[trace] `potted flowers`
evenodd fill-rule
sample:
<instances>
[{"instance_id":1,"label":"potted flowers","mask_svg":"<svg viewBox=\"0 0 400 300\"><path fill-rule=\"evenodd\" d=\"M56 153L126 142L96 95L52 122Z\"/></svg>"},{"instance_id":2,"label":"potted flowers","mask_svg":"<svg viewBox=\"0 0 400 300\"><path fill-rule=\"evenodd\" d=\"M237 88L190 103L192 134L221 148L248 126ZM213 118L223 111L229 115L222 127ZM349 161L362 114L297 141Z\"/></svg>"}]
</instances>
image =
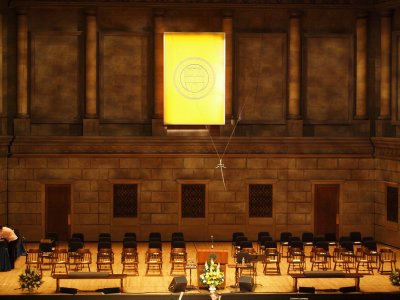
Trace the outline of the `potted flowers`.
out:
<instances>
[{"instance_id":1,"label":"potted flowers","mask_svg":"<svg viewBox=\"0 0 400 300\"><path fill-rule=\"evenodd\" d=\"M396 269L393 271L392 272L389 277L391 283L396 286L400 286L400 269Z\"/></svg>"},{"instance_id":2,"label":"potted flowers","mask_svg":"<svg viewBox=\"0 0 400 300\"><path fill-rule=\"evenodd\" d=\"M216 264L212 258L211 258L209 262L210 263L205 262L205 267L202 274L200 276L200 280L203 285L209 287L210 293L211 293L211 297L212 299L215 295L215 291L218 286L224 282L224 272L220 270L220 263Z\"/></svg>"},{"instance_id":3,"label":"potted flowers","mask_svg":"<svg viewBox=\"0 0 400 300\"><path fill-rule=\"evenodd\" d=\"M20 287L21 290L28 290L29 293L32 293L34 290L39 288L43 282L42 279L42 275L37 273L35 270L31 270L28 266L23 273L19 275L19 280L18 280Z\"/></svg>"}]
</instances>

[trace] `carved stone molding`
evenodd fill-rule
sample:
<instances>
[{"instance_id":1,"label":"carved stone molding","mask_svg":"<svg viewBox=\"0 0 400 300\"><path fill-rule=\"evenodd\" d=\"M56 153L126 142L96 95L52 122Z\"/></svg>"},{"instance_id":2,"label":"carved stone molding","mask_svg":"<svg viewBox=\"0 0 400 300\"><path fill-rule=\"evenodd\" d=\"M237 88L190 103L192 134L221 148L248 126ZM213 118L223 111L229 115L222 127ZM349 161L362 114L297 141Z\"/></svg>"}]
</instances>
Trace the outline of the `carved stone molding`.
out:
<instances>
[{"instance_id":1,"label":"carved stone molding","mask_svg":"<svg viewBox=\"0 0 400 300\"><path fill-rule=\"evenodd\" d=\"M396 138L371 138L375 151L374 156L378 158L385 158L397 160L400 160L400 139Z\"/></svg>"},{"instance_id":2,"label":"carved stone molding","mask_svg":"<svg viewBox=\"0 0 400 300\"><path fill-rule=\"evenodd\" d=\"M223 137L216 137L212 140L207 137L105 137L87 136L85 137L17 137L11 146L11 155L119 155L195 155L216 155L213 142L221 155L229 142L225 156L247 156L252 155L285 156L372 156L373 148L368 138L298 138L294 137L282 138L254 138L238 137L231 139Z\"/></svg>"}]
</instances>

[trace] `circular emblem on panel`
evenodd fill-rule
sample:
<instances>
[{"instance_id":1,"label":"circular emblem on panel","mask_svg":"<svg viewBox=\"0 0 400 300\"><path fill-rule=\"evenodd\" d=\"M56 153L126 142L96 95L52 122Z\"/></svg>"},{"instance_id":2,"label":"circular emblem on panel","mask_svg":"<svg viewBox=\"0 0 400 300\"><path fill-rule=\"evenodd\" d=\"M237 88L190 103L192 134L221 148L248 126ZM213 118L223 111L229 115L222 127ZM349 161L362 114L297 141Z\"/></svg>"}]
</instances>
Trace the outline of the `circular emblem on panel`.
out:
<instances>
[{"instance_id":1,"label":"circular emblem on panel","mask_svg":"<svg viewBox=\"0 0 400 300\"><path fill-rule=\"evenodd\" d=\"M201 58L195 57L184 59L176 68L174 74L174 83L178 92L182 95L187 98L194 99L199 99L203 98L209 94L213 88L215 82L215 78L214 71L209 63L205 60Z\"/></svg>"}]
</instances>

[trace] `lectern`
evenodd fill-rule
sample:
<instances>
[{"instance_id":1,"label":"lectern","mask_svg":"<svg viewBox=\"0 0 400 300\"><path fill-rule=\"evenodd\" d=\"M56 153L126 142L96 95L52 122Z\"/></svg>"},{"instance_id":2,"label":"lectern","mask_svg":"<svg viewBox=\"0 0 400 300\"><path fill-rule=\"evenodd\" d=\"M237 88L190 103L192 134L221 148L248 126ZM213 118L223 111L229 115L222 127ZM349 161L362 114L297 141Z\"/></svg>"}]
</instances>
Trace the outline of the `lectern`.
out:
<instances>
[{"instance_id":1,"label":"lectern","mask_svg":"<svg viewBox=\"0 0 400 300\"><path fill-rule=\"evenodd\" d=\"M205 264L209 259L210 255L216 256L216 259L214 259L214 262L220 264L220 270L224 272L224 278L225 278L224 282L218 287L225 288L226 280L226 265L228 262L229 255L228 254L228 250L205 249L198 249L197 252L196 257L197 265L198 283L198 288L202 288L206 287L202 284L200 280L200 276L203 272Z\"/></svg>"}]
</instances>

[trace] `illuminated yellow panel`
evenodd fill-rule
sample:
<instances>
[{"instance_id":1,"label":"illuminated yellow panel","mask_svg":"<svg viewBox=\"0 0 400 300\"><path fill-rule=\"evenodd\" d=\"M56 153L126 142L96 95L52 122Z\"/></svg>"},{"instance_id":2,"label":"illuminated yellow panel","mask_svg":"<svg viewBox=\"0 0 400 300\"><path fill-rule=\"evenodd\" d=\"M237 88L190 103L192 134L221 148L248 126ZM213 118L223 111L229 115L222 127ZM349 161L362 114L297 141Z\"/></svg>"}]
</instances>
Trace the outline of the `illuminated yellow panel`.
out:
<instances>
[{"instance_id":1,"label":"illuminated yellow panel","mask_svg":"<svg viewBox=\"0 0 400 300\"><path fill-rule=\"evenodd\" d=\"M225 37L224 33L164 33L164 124L185 124L192 125L207 124L212 125L221 124L225 124Z\"/></svg>"}]
</instances>

